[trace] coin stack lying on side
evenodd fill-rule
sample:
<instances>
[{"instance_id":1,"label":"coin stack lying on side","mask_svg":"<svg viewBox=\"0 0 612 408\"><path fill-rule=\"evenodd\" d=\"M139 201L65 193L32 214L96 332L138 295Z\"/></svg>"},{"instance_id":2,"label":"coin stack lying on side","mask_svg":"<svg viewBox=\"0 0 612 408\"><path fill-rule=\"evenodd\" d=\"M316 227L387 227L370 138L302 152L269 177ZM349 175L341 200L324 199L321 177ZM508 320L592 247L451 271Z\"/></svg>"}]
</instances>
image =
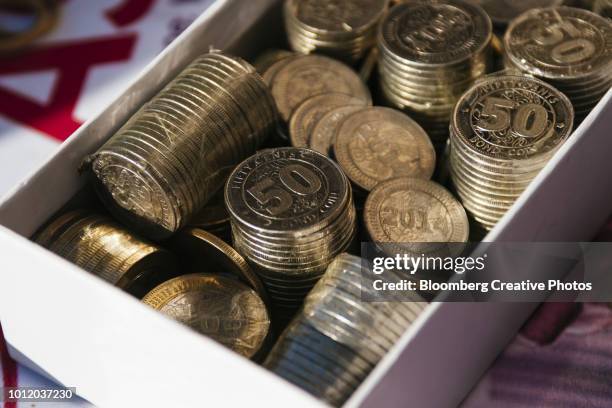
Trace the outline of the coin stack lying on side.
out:
<instances>
[{"instance_id":1,"label":"coin stack lying on side","mask_svg":"<svg viewBox=\"0 0 612 408\"><path fill-rule=\"evenodd\" d=\"M378 64L381 91L386 102L395 107L405 110L426 129L439 154L443 150L448 134L448 123L453 106L464 91L480 76L491 68L491 54L489 45L492 37L492 23L482 8L462 0L442 0L430 1L416 0L394 6L383 20L378 42L380 51Z\"/></svg>"},{"instance_id":2,"label":"coin stack lying on side","mask_svg":"<svg viewBox=\"0 0 612 408\"><path fill-rule=\"evenodd\" d=\"M156 287L143 298L142 302L150 306L173 319L180 322L205 335L247 358L256 358L268 335L270 321L266 307L255 291L235 279L223 276L201 273L197 273L174 278Z\"/></svg>"},{"instance_id":3,"label":"coin stack lying on side","mask_svg":"<svg viewBox=\"0 0 612 408\"><path fill-rule=\"evenodd\" d=\"M294 312L301 304L304 297L320 277L336 255L346 250L353 240L356 228L355 213L350 185L346 177L335 163L328 158L312 150L297 148L264 149L240 164L230 176L225 191L226 201L231 218L232 235L235 248L254 266L265 285L275 310L281 314Z\"/></svg>"},{"instance_id":4,"label":"coin stack lying on side","mask_svg":"<svg viewBox=\"0 0 612 408\"><path fill-rule=\"evenodd\" d=\"M612 24L609 20L590 11L568 7L555 7L528 11L512 21L504 37L506 67L515 68L544 80L565 94L573 103L577 123L582 121L612 85Z\"/></svg>"},{"instance_id":5,"label":"coin stack lying on side","mask_svg":"<svg viewBox=\"0 0 612 408\"><path fill-rule=\"evenodd\" d=\"M286 127L295 109L308 99L314 96L329 93L337 93L349 95L362 100L365 105L372 105L371 96L368 89L356 72L346 65L334 59L318 55L294 55L280 60L268 68L264 74L264 80L269 85L283 123Z\"/></svg>"},{"instance_id":6,"label":"coin stack lying on side","mask_svg":"<svg viewBox=\"0 0 612 408\"><path fill-rule=\"evenodd\" d=\"M128 225L154 239L167 237L186 224L222 185L227 171L255 151L274 126L276 115L273 100L267 86L252 66L240 59L216 53L200 56L142 108L89 159L97 190L101 198L115 216Z\"/></svg>"},{"instance_id":7,"label":"coin stack lying on side","mask_svg":"<svg viewBox=\"0 0 612 408\"><path fill-rule=\"evenodd\" d=\"M325 54L342 60L351 63L361 60L365 55L375 44L378 24L386 11L389 0L337 0L333 1L325 0L285 0L284 15L285 27L290 45L294 51L306 54L315 52Z\"/></svg>"},{"instance_id":8,"label":"coin stack lying on side","mask_svg":"<svg viewBox=\"0 0 612 408\"><path fill-rule=\"evenodd\" d=\"M450 170L454 186L464 206L477 222L486 229L491 229L510 207L571 133L574 114L569 99L550 85L533 77L508 75L497 75L483 79L475 84L459 101L454 111L451 124L451 135Z\"/></svg>"},{"instance_id":9,"label":"coin stack lying on side","mask_svg":"<svg viewBox=\"0 0 612 408\"><path fill-rule=\"evenodd\" d=\"M374 292L372 288L362 284L362 258L342 253L329 266L325 274L305 300L303 308L280 337L264 363L267 368L310 393L334 406L341 406L366 377L373 368L420 314L427 304L416 294L404 293L404 302L366 302L362 300L363 292ZM389 271L385 271L385 282L399 282L399 277Z\"/></svg>"},{"instance_id":10,"label":"coin stack lying on side","mask_svg":"<svg viewBox=\"0 0 612 408\"><path fill-rule=\"evenodd\" d=\"M333 148L335 158L352 182L357 187L356 191L365 195L381 182L393 178L402 176L426 179L430 179L435 169L436 155L432 144L426 132L411 118L399 111L390 108L380 107L364 108L349 115L340 123L336 130Z\"/></svg>"},{"instance_id":11,"label":"coin stack lying on side","mask_svg":"<svg viewBox=\"0 0 612 408\"><path fill-rule=\"evenodd\" d=\"M169 252L130 233L109 217L84 210L79 210L66 213L56 218L34 237L35 241L51 251L119 288L139 298L161 282L176 275L175 259Z\"/></svg>"}]
</instances>

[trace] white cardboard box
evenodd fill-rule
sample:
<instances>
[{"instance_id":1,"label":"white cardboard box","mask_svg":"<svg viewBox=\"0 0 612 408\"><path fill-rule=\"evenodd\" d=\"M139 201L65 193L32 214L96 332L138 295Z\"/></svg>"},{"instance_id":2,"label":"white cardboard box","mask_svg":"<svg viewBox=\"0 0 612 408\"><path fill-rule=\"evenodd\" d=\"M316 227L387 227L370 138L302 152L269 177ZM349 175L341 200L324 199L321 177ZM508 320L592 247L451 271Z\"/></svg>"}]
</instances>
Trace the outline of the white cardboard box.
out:
<instances>
[{"instance_id":1,"label":"white cardboard box","mask_svg":"<svg viewBox=\"0 0 612 408\"><path fill-rule=\"evenodd\" d=\"M128 295L29 241L28 237L87 182L76 172L82 158L97 149L124 121L189 62L211 46L245 56L252 56L280 38L280 0L219 0L140 74L126 91L98 117L82 126L45 165L15 188L0 205L0 320L13 357L68 386L75 386L79 394L100 407L169 406L176 407L206 405L234 407L258 403L271 407L314 407L325 406L307 394L251 362L155 312ZM437 303L431 305L388 354L345 406L392 407L407 405L422 407L453 407L459 403L537 305L512 303ZM612 91L601 102L484 241L588 241L612 211Z\"/></svg>"}]
</instances>

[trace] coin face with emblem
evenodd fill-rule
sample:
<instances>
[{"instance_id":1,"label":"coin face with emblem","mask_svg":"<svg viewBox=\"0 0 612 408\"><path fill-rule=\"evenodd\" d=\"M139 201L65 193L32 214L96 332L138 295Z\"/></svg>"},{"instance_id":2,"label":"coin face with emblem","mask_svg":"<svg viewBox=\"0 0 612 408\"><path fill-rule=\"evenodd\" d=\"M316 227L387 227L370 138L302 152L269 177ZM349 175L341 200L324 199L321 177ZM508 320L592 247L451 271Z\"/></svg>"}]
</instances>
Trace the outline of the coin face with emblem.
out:
<instances>
[{"instance_id":1,"label":"coin face with emblem","mask_svg":"<svg viewBox=\"0 0 612 408\"><path fill-rule=\"evenodd\" d=\"M612 85L612 24L605 18L589 11L570 7L553 7L528 11L512 21L504 37L505 52L504 61L507 68L514 68L544 80L565 94L573 103L577 123L583 120L605 94Z\"/></svg>"},{"instance_id":2,"label":"coin face with emblem","mask_svg":"<svg viewBox=\"0 0 612 408\"><path fill-rule=\"evenodd\" d=\"M268 333L270 322L266 307L255 291L236 280L218 275L203 274L199 273L177 277L162 284L155 288L144 297L142 302L150 306L171 318L188 326L246 357L251 358L259 351Z\"/></svg>"},{"instance_id":3,"label":"coin face with emblem","mask_svg":"<svg viewBox=\"0 0 612 408\"><path fill-rule=\"evenodd\" d=\"M570 135L573 122L573 109L570 101L560 92L544 82L533 78L509 75L510 76L496 76L480 81L463 95L455 108L452 120L452 126L456 136L478 156L496 159L526 160L549 152L559 147Z\"/></svg>"},{"instance_id":4,"label":"coin face with emblem","mask_svg":"<svg viewBox=\"0 0 612 408\"><path fill-rule=\"evenodd\" d=\"M235 248L252 264L266 287L274 307L292 313L299 308L304 297L336 255L346 250L352 242L356 231L356 216L349 181L336 163L320 153L304 148L277 148L263 150L240 164L229 177L225 190L226 201L231 218L232 235Z\"/></svg>"},{"instance_id":5,"label":"coin face with emblem","mask_svg":"<svg viewBox=\"0 0 612 408\"><path fill-rule=\"evenodd\" d=\"M358 75L349 66L330 58L317 55L306 55L293 58L279 69L271 80L271 89L281 117L285 122L289 121L291 115L298 106L310 97L326 93L340 93L350 95L362 100L367 104L371 104L371 96L368 89Z\"/></svg>"},{"instance_id":6,"label":"coin face with emblem","mask_svg":"<svg viewBox=\"0 0 612 408\"><path fill-rule=\"evenodd\" d=\"M379 184L370 194L366 202L364 213L364 221L368 232L374 242L394 244L411 243L427 243L466 242L469 234L469 226L467 216L461 204L443 187L432 181L409 178L398 178Z\"/></svg>"},{"instance_id":7,"label":"coin face with emblem","mask_svg":"<svg viewBox=\"0 0 612 408\"><path fill-rule=\"evenodd\" d=\"M411 177L427 179L431 178L435 167L435 151L427 134L417 123L404 114L394 109L379 107L373 107L358 111L348 116L337 130L334 148L334 154L338 162L352 181L361 188L367 191L371 190L380 182L397 177Z\"/></svg>"},{"instance_id":8,"label":"coin face with emblem","mask_svg":"<svg viewBox=\"0 0 612 408\"><path fill-rule=\"evenodd\" d=\"M527 76L500 74L482 79L463 95L455 108L451 123L449 167L454 186L465 208L480 225L490 230L513 204L552 156L571 134L574 120L574 111L571 103L565 95L549 84L535 78Z\"/></svg>"}]
</instances>

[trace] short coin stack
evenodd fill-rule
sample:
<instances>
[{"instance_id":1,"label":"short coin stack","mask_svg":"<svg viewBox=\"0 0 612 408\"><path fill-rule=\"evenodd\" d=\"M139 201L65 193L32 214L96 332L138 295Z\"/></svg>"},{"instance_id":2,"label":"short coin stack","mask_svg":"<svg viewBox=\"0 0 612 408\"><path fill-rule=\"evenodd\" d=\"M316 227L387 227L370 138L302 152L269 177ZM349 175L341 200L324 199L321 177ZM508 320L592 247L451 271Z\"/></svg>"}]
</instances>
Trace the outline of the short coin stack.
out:
<instances>
[{"instance_id":1,"label":"short coin stack","mask_svg":"<svg viewBox=\"0 0 612 408\"><path fill-rule=\"evenodd\" d=\"M486 78L476 83L459 101L454 111L451 124L451 135L450 170L454 186L464 206L477 222L486 229L491 229L510 207L571 133L574 114L570 101L562 93L545 82L527 76L499 75Z\"/></svg>"},{"instance_id":2,"label":"short coin stack","mask_svg":"<svg viewBox=\"0 0 612 408\"><path fill-rule=\"evenodd\" d=\"M426 129L438 152L442 151L448 135L449 118L453 107L459 97L475 80L490 69L491 61L490 44L492 36L492 23L482 8L462 0L448 0L426 1L415 0L397 5L391 9L383 21L378 41L380 52L378 65L381 91L387 103L406 111Z\"/></svg>"},{"instance_id":3,"label":"short coin stack","mask_svg":"<svg viewBox=\"0 0 612 408\"><path fill-rule=\"evenodd\" d=\"M387 8L388 0L286 0L284 10L285 27L290 45L294 51L306 54L314 52L326 54L350 63L361 60L375 43L378 23L383 16Z\"/></svg>"},{"instance_id":4,"label":"short coin stack","mask_svg":"<svg viewBox=\"0 0 612 408\"><path fill-rule=\"evenodd\" d=\"M232 235L235 248L250 262L255 266L269 294L275 309L293 311L300 306L304 297L320 277L336 255L346 250L352 242L356 231L355 211L349 182L338 166L328 158L311 150L299 148L280 148L263 150L240 164L231 175L226 186L225 195L231 218Z\"/></svg>"},{"instance_id":5,"label":"short coin stack","mask_svg":"<svg viewBox=\"0 0 612 408\"><path fill-rule=\"evenodd\" d=\"M341 406L380 360L425 308L426 304L417 294L403 294L404 302L366 302L362 300L364 293L374 292L373 288L362 284L363 272L367 270L361 258L342 253L329 266L325 274L305 300L304 307L281 336L264 363L267 368L310 393L334 406ZM385 281L398 282L400 277L390 271L385 271Z\"/></svg>"},{"instance_id":6,"label":"short coin stack","mask_svg":"<svg viewBox=\"0 0 612 408\"><path fill-rule=\"evenodd\" d=\"M84 210L78 210L66 213L56 218L35 237L36 242L69 261L133 295L140 298L156 285L176 274L175 258L168 252L157 246L133 235L107 216Z\"/></svg>"},{"instance_id":7,"label":"short coin stack","mask_svg":"<svg viewBox=\"0 0 612 408\"><path fill-rule=\"evenodd\" d=\"M609 20L590 11L568 7L555 7L528 11L512 21L504 37L505 63L508 68L515 68L544 80L565 94L573 103L577 122L582 121L612 85L612 24Z\"/></svg>"},{"instance_id":8,"label":"short coin stack","mask_svg":"<svg viewBox=\"0 0 612 408\"><path fill-rule=\"evenodd\" d=\"M267 338L270 321L265 305L255 291L237 280L224 276L200 273L177 277L161 284L148 293L142 300L147 305L209 337L247 358L255 358Z\"/></svg>"},{"instance_id":9,"label":"short coin stack","mask_svg":"<svg viewBox=\"0 0 612 408\"><path fill-rule=\"evenodd\" d=\"M152 238L165 238L186 224L222 185L227 171L254 152L274 126L276 115L274 103L268 88L254 68L242 60L219 53L211 53L199 57L142 108L89 159L99 195L115 216L131 227Z\"/></svg>"}]
</instances>

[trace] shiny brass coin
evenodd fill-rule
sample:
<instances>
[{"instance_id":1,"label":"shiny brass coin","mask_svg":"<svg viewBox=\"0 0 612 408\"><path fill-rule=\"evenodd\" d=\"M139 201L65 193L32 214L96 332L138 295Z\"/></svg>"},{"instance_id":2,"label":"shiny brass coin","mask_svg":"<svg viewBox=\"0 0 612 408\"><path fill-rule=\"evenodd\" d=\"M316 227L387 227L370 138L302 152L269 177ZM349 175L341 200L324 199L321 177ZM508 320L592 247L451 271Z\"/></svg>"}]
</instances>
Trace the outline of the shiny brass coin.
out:
<instances>
[{"instance_id":1,"label":"shiny brass coin","mask_svg":"<svg viewBox=\"0 0 612 408\"><path fill-rule=\"evenodd\" d=\"M308 55L293 58L279 69L272 79L271 84L271 89L282 120L287 123L294 110L307 99L313 96L325 93L342 93L361 99L368 104L371 104L371 96L366 86L352 69L338 61L322 56Z\"/></svg>"},{"instance_id":2,"label":"shiny brass coin","mask_svg":"<svg viewBox=\"0 0 612 408\"><path fill-rule=\"evenodd\" d=\"M170 253L155 245L133 235L107 216L97 214L87 210L78 210L61 215L37 235L37 242L80 267L137 297L141 297L154 286L176 274L175 260Z\"/></svg>"},{"instance_id":3,"label":"shiny brass coin","mask_svg":"<svg viewBox=\"0 0 612 408\"><path fill-rule=\"evenodd\" d=\"M289 131L291 144L295 147L308 147L308 142L316 125L324 115L333 109L344 106L366 106L366 102L361 99L345 94L333 93L328 93L310 97L298 106L292 114L289 124Z\"/></svg>"},{"instance_id":4,"label":"shiny brass coin","mask_svg":"<svg viewBox=\"0 0 612 408\"><path fill-rule=\"evenodd\" d=\"M348 116L337 130L334 148L334 156L353 183L365 190L369 191L382 181L401 176L428 179L432 176L435 166L435 152L430 140L424 130L414 121L404 114L392 109L380 107L373 107L358 111Z\"/></svg>"},{"instance_id":5,"label":"shiny brass coin","mask_svg":"<svg viewBox=\"0 0 612 408\"><path fill-rule=\"evenodd\" d=\"M248 358L254 357L264 343L268 333L270 322L266 308L263 302L256 292L236 280L222 276L198 273L178 277L161 284L150 292L143 298L143 302L173 319L184 324Z\"/></svg>"},{"instance_id":6,"label":"shiny brass coin","mask_svg":"<svg viewBox=\"0 0 612 408\"><path fill-rule=\"evenodd\" d=\"M412 253L410 243L416 243L421 252L432 252L437 250L436 243L467 242L469 234L469 225L465 211L459 202L444 188L436 183L430 181L411 178L396 178L380 184L371 192L366 201L364 213L364 221L367 231L374 242L382 243L385 251L400 253ZM432 242L434 245L425 245Z\"/></svg>"}]
</instances>

